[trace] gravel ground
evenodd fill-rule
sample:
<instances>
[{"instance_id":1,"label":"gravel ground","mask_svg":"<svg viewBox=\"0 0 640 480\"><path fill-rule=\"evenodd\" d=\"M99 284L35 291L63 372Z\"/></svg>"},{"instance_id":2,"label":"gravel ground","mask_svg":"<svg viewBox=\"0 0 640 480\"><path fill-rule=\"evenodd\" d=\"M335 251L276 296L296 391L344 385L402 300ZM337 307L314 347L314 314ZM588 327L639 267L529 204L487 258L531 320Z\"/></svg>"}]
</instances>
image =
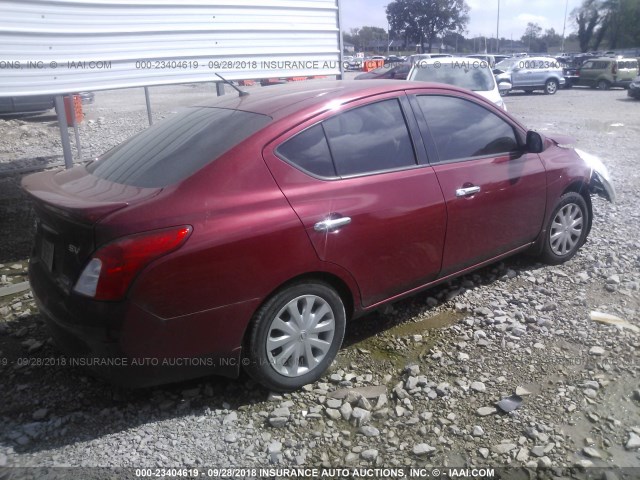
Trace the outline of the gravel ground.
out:
<instances>
[{"instance_id":1,"label":"gravel ground","mask_svg":"<svg viewBox=\"0 0 640 480\"><path fill-rule=\"evenodd\" d=\"M580 148L600 156L611 170L618 193L617 205L594 199L595 220L589 240L573 260L558 267L544 266L525 256L514 257L351 322L345 342L331 371L319 382L290 394L279 395L263 390L246 377L235 380L211 378L159 388L132 391L117 389L69 365L52 344L29 291L0 298L0 466L217 467L510 467L504 478L621 478L640 478L640 390L638 352L640 341L640 220L636 192L640 189L638 149L640 134L640 102L628 100L624 90L597 91L576 88L551 95L514 93L505 98L509 111L533 129L575 135ZM87 117L80 127L85 158L90 158L146 126L143 92L139 90L97 93L94 105L85 106ZM24 282L33 217L18 188L19 176L0 172L0 263L0 287ZM0 120L0 171L56 162L61 149L54 117L42 116L26 119ZM152 88L155 117L164 117L180 106L215 94L212 86ZM631 322L632 328L596 323L589 318L591 310L612 314ZM495 403L518 393L517 409L506 413Z\"/></svg>"}]
</instances>

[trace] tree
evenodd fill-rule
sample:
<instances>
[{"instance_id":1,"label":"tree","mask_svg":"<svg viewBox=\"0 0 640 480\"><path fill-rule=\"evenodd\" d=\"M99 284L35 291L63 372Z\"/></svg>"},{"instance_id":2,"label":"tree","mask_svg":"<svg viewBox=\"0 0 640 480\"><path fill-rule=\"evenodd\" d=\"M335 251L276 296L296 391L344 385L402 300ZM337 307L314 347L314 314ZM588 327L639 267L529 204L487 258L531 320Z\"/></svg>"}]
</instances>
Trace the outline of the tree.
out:
<instances>
[{"instance_id":1,"label":"tree","mask_svg":"<svg viewBox=\"0 0 640 480\"><path fill-rule=\"evenodd\" d=\"M601 14L602 8L602 3L598 0L584 0L581 6L576 8L571 12L571 16L577 27L577 33L581 52L588 51L593 39L596 28L602 23L603 17ZM600 42L592 47L596 49Z\"/></svg>"},{"instance_id":2,"label":"tree","mask_svg":"<svg viewBox=\"0 0 640 480\"><path fill-rule=\"evenodd\" d=\"M352 28L349 33L343 32L343 40L346 42L352 43L357 51L364 51L370 49L376 49L383 42L386 50L387 32L383 28L371 26L365 26L360 28Z\"/></svg>"},{"instance_id":3,"label":"tree","mask_svg":"<svg viewBox=\"0 0 640 480\"><path fill-rule=\"evenodd\" d=\"M430 53L432 46L437 37L445 32L463 31L469 19L468 14L469 8L464 0L396 0L388 4L386 9L387 17L391 30L404 37L405 41L417 41L422 52L423 45L426 39Z\"/></svg>"}]
</instances>

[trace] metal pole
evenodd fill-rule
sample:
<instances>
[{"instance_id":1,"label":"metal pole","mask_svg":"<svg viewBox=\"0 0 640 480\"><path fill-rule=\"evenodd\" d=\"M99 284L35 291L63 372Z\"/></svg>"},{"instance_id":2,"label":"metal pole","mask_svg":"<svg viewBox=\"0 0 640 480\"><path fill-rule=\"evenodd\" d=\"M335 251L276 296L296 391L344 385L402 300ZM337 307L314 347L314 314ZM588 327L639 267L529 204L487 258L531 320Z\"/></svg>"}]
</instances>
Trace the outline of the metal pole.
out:
<instances>
[{"instance_id":1,"label":"metal pole","mask_svg":"<svg viewBox=\"0 0 640 480\"><path fill-rule=\"evenodd\" d=\"M565 32L566 28L566 22L568 6L568 0L566 0L565 7L565 11L563 29L562 39L561 52L565 53L564 52Z\"/></svg>"},{"instance_id":2,"label":"metal pole","mask_svg":"<svg viewBox=\"0 0 640 480\"><path fill-rule=\"evenodd\" d=\"M149 125L153 125L153 122L151 109L150 96L149 92L148 87L145 86L144 88L146 104Z\"/></svg>"},{"instance_id":3,"label":"metal pole","mask_svg":"<svg viewBox=\"0 0 640 480\"><path fill-rule=\"evenodd\" d=\"M500 6L500 0L498 0L497 22L496 33L496 53L499 53L499 26Z\"/></svg>"},{"instance_id":4,"label":"metal pole","mask_svg":"<svg viewBox=\"0 0 640 480\"><path fill-rule=\"evenodd\" d=\"M223 96L225 93L224 83L222 82L216 82L216 88L217 96Z\"/></svg>"},{"instance_id":5,"label":"metal pole","mask_svg":"<svg viewBox=\"0 0 640 480\"><path fill-rule=\"evenodd\" d=\"M337 10L337 26L338 30L339 52L339 66L340 74L336 76L336 80L343 80L344 76L344 63L342 59L343 57L344 47L342 31L341 26L341 11L340 0L336 0Z\"/></svg>"},{"instance_id":6,"label":"metal pole","mask_svg":"<svg viewBox=\"0 0 640 480\"><path fill-rule=\"evenodd\" d=\"M69 98L72 106L70 109L71 113L72 125L74 129L74 133L75 137L76 147L78 155L78 161L82 162L82 153L81 149L79 132L78 127L75 109L75 95L70 95Z\"/></svg>"},{"instance_id":7,"label":"metal pole","mask_svg":"<svg viewBox=\"0 0 640 480\"><path fill-rule=\"evenodd\" d=\"M56 95L54 100L55 104L55 108L57 115L60 132L64 158L66 168L69 169L73 167L73 162L69 137L68 133L66 113L65 111L63 97L62 95Z\"/></svg>"}]
</instances>

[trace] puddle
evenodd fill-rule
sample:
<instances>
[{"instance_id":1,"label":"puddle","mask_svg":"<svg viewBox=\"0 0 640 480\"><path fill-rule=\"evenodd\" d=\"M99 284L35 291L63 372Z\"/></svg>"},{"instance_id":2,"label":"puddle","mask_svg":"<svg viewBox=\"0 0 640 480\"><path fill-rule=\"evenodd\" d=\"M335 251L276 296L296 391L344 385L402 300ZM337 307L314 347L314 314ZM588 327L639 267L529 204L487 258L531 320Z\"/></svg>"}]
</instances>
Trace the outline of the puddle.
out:
<instances>
[{"instance_id":1,"label":"puddle","mask_svg":"<svg viewBox=\"0 0 640 480\"><path fill-rule=\"evenodd\" d=\"M407 364L419 360L421 356L427 354L439 339L443 328L450 326L464 318L465 314L451 311L444 311L431 316L422 318L415 322L404 322L351 344L346 349L346 354L344 360L348 361L353 359L352 355L364 357L376 363L389 364L394 368L402 368ZM422 335L422 341L415 341L412 335ZM369 321L377 321L380 319L372 319Z\"/></svg>"}]
</instances>

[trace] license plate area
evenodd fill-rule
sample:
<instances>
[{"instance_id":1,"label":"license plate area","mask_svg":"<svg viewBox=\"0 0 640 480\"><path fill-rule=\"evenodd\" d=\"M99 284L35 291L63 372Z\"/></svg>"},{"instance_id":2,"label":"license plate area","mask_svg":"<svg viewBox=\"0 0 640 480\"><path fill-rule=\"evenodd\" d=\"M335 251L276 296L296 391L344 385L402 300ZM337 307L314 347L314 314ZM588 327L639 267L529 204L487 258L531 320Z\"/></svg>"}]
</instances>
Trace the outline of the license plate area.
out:
<instances>
[{"instance_id":1,"label":"license plate area","mask_svg":"<svg viewBox=\"0 0 640 480\"><path fill-rule=\"evenodd\" d=\"M42 237L41 242L40 257L45 266L50 273L53 270L54 252L55 251L54 244Z\"/></svg>"}]
</instances>

